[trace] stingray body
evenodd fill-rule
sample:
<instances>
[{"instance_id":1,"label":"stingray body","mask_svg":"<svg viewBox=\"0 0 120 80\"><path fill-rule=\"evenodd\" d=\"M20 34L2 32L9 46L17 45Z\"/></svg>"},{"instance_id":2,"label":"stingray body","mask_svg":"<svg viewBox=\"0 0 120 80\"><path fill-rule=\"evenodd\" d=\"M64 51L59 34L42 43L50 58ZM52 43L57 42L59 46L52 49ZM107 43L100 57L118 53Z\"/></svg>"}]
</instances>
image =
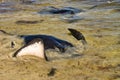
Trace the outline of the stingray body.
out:
<instances>
[{"instance_id":1,"label":"stingray body","mask_svg":"<svg viewBox=\"0 0 120 80\"><path fill-rule=\"evenodd\" d=\"M47 35L20 35L22 36L18 36L24 39L25 44L26 45L22 47L13 54L13 57L21 56L26 55L32 55L40 57L45 59L46 61L47 59L45 52L46 49L53 49L57 48L59 49L61 53L65 52L67 47L74 47L73 44L65 40L60 39L53 36ZM83 34L78 31L74 29L70 29L70 28L68 29L74 37L78 40L82 40L82 43L85 44L87 43L84 36L83 35Z\"/></svg>"},{"instance_id":2,"label":"stingray body","mask_svg":"<svg viewBox=\"0 0 120 80\"><path fill-rule=\"evenodd\" d=\"M56 38L56 37L48 35L25 35L20 37L24 38L25 45L26 44L27 44L34 39L39 38L43 40L45 50L48 49L53 49L57 48L61 51L59 52L65 52L66 47L69 47L67 46L72 47L73 47L73 43L72 45L70 42Z\"/></svg>"}]
</instances>

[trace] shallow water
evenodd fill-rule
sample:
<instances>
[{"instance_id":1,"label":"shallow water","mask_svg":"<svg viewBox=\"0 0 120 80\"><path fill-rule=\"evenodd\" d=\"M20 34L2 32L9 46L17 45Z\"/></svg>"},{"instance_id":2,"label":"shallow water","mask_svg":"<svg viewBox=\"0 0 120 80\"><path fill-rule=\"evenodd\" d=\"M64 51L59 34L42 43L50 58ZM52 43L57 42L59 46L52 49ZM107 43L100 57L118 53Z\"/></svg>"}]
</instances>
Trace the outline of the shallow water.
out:
<instances>
[{"instance_id":1,"label":"shallow water","mask_svg":"<svg viewBox=\"0 0 120 80\"><path fill-rule=\"evenodd\" d=\"M16 34L12 36L1 33L0 34L0 80L33 80L31 79L40 80L75 80L79 79L82 80L119 80L120 78L120 23L120 0L113 0L113 2L109 2L105 0L50 0L44 0L40 2L37 0L37 2L32 4L22 4L18 3L13 5L14 4L10 4L14 9L15 7L15 11L10 11L0 14L0 29L12 34ZM47 50L46 53L48 57L50 60L49 62L45 62L45 61L36 57L28 56L17 58L12 58L11 55L23 45L23 40L14 36L17 35L22 35L25 34L47 34L52 35L61 39L66 40L74 44L76 48L69 48L66 52L61 54L57 49L55 50ZM38 12L47 6L53 6L58 8L65 7L73 7L75 8L84 10L84 12L81 12L71 16L72 15L46 15L38 14ZM88 43L85 50L84 50L83 46L80 41L78 41L72 37L67 29L68 28L73 28L83 33ZM36 21L38 22L34 24L24 23L20 24L16 24L17 21L24 21L31 22ZM17 43L16 44L15 48L11 48L10 45L10 41L14 41ZM54 68L56 69L53 76L48 76L49 72ZM9 7L7 6L3 6L7 8Z\"/></svg>"}]
</instances>

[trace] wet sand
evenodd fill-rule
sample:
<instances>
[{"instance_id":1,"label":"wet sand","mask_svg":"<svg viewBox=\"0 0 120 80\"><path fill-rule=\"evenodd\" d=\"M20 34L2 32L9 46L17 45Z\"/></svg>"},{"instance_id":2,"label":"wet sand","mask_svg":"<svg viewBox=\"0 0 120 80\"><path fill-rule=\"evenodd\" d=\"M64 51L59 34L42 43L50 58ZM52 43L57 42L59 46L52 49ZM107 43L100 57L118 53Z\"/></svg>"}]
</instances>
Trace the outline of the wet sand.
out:
<instances>
[{"instance_id":1,"label":"wet sand","mask_svg":"<svg viewBox=\"0 0 120 80\"><path fill-rule=\"evenodd\" d=\"M57 0L55 1L43 1L28 5L29 4L11 4L9 8L14 8L14 10L5 12L4 13L0 13L0 30L3 30L9 33L15 35L10 35L0 32L0 80L55 80L119 80L120 78L120 23L120 9L119 4L120 6L120 1L118 0L114 0L114 2L110 3L104 0L105 1L87 0L75 0L67 1ZM12 58L11 55L22 46L24 45L23 40L15 36L18 35L26 35L28 34L41 34L52 35L61 39L66 40L72 43L75 47L76 48L71 48L66 51L67 52L61 54L58 50L47 50L46 53L50 61L48 62L45 61L37 57L31 56L27 56L16 58ZM78 13L74 15L78 18L80 18L80 19L73 21L69 21L69 15L65 16L61 15L44 15L37 13L41 10L47 6L53 6L58 8L65 7L75 7L75 8L84 10L84 12ZM88 43L85 50L84 51L83 46L80 41L78 41L70 35L69 31L67 29L69 28L73 28L83 33ZM15 48L10 48L10 42L14 40L16 44ZM22 21L35 22L37 23L26 23L18 24L17 21Z\"/></svg>"}]
</instances>

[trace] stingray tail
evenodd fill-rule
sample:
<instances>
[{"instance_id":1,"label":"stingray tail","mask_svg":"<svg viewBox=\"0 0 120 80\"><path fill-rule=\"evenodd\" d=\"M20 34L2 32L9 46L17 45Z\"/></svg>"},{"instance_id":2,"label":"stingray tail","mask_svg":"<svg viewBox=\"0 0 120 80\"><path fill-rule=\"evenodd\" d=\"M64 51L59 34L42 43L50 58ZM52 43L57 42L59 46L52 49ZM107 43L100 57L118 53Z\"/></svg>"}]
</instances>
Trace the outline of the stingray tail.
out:
<instances>
[{"instance_id":1,"label":"stingray tail","mask_svg":"<svg viewBox=\"0 0 120 80\"><path fill-rule=\"evenodd\" d=\"M68 29L71 33L73 36L74 37L78 40L81 40L82 44L85 44L83 45L87 44L87 42L85 38L82 33L74 29L68 28Z\"/></svg>"}]
</instances>

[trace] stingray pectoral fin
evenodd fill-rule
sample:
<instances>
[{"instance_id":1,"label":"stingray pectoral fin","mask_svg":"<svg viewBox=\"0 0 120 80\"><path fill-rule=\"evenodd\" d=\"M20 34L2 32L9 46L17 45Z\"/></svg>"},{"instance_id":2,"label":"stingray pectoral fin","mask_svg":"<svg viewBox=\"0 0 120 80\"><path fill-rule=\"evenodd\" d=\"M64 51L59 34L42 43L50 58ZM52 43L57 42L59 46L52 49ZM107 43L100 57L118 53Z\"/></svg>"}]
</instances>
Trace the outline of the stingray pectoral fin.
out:
<instances>
[{"instance_id":1,"label":"stingray pectoral fin","mask_svg":"<svg viewBox=\"0 0 120 80\"><path fill-rule=\"evenodd\" d=\"M59 51L63 53L64 52L66 51L65 48L64 44L63 46L62 43L58 42L59 41L55 41L55 45L59 50Z\"/></svg>"},{"instance_id":2,"label":"stingray pectoral fin","mask_svg":"<svg viewBox=\"0 0 120 80\"><path fill-rule=\"evenodd\" d=\"M47 60L46 54L45 54L43 41L39 38L35 38L37 39L34 39L26 45L22 47L13 54L13 57L17 57L27 55L31 55L39 57L44 59Z\"/></svg>"},{"instance_id":3,"label":"stingray pectoral fin","mask_svg":"<svg viewBox=\"0 0 120 80\"><path fill-rule=\"evenodd\" d=\"M78 40L82 40L83 45L84 44L87 44L87 42L85 38L82 33L74 29L68 28L68 29L74 37Z\"/></svg>"}]
</instances>

